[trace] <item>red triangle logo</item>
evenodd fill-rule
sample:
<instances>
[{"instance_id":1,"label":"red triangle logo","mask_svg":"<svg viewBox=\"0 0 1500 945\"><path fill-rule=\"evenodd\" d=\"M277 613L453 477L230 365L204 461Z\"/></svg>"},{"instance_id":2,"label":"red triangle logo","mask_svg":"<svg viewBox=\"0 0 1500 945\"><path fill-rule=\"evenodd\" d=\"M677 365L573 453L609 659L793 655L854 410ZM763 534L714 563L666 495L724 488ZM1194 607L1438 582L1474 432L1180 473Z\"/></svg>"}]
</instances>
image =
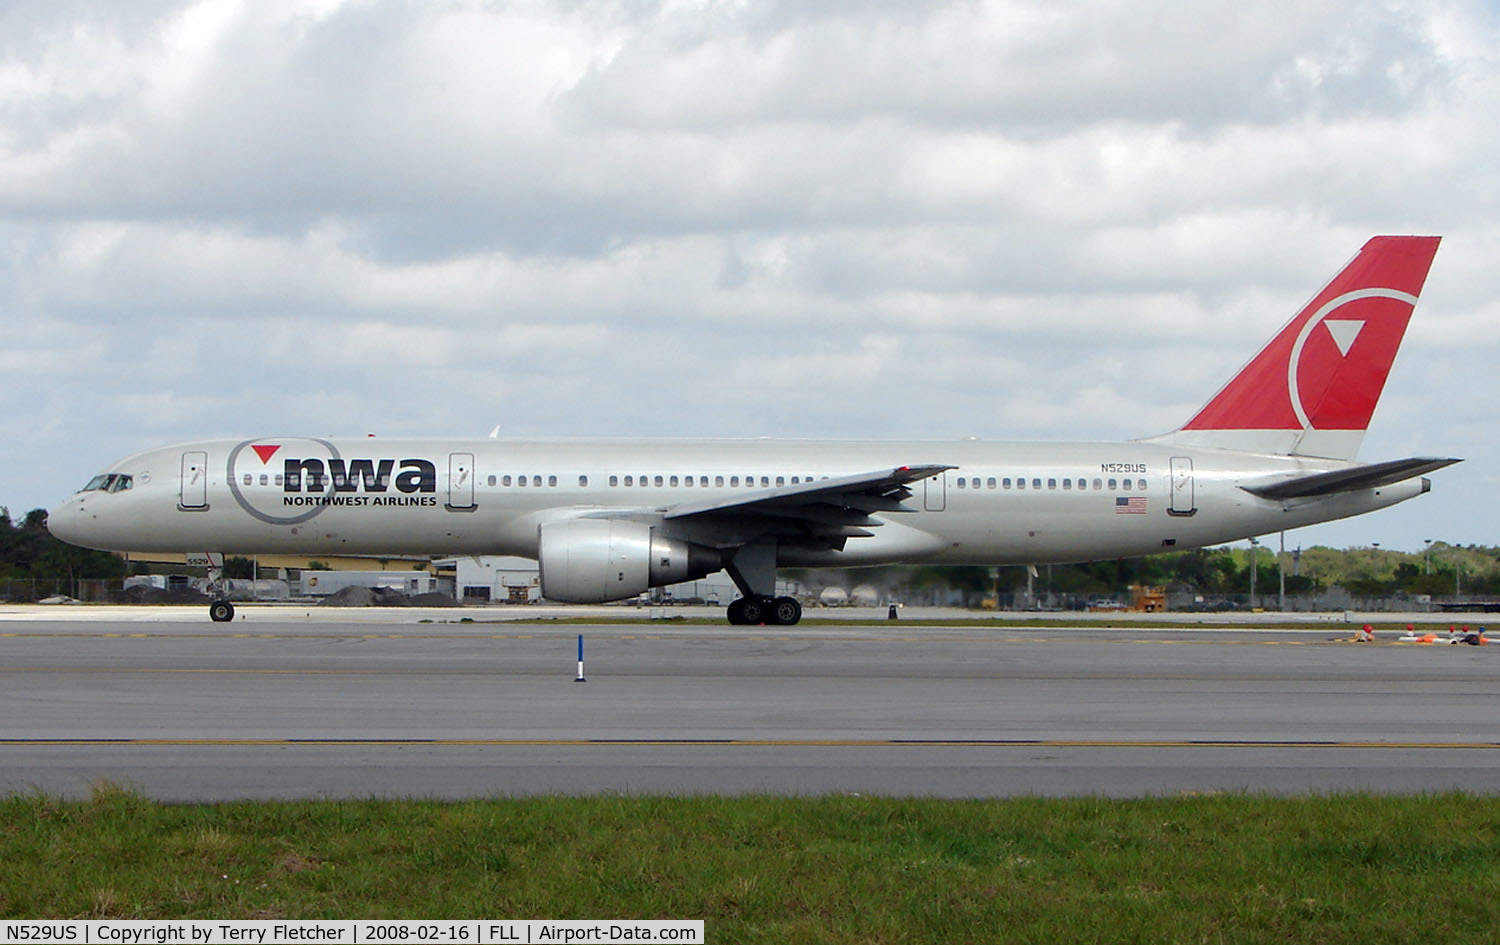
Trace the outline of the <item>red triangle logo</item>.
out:
<instances>
[{"instance_id":1,"label":"red triangle logo","mask_svg":"<svg viewBox=\"0 0 1500 945\"><path fill-rule=\"evenodd\" d=\"M269 462L270 458L281 448L280 445L252 445L252 448L260 458L263 465Z\"/></svg>"}]
</instances>

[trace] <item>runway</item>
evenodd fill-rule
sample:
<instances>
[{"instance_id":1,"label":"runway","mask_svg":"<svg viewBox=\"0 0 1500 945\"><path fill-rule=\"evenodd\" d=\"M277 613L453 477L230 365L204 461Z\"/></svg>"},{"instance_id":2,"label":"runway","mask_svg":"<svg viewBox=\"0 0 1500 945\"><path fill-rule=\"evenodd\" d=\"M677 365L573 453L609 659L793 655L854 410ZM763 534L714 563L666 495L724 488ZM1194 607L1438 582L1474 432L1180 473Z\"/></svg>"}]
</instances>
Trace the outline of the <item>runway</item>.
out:
<instances>
[{"instance_id":1,"label":"runway","mask_svg":"<svg viewBox=\"0 0 1500 945\"><path fill-rule=\"evenodd\" d=\"M955 797L1098 794L1124 796L1215 791L1494 791L1500 782L1500 647L1331 643L1348 631L1331 625L1304 630L913 627L893 623L856 627L740 628L648 622L624 626L455 622L465 616L492 620L493 611L329 611L250 607L232 625L214 625L195 610L75 610L45 615L0 611L0 793L35 790L80 797L99 779L122 782L162 800L346 797L465 797L546 793L858 793ZM577 635L584 636L587 683L575 683Z\"/></svg>"}]
</instances>

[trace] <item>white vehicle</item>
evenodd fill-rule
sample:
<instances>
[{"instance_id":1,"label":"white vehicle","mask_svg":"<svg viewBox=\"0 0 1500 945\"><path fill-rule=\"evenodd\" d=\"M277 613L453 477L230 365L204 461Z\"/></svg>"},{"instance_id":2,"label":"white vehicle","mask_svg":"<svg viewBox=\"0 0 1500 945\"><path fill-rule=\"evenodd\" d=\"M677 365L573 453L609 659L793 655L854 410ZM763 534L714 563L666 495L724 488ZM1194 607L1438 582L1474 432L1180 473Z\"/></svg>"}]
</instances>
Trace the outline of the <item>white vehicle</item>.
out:
<instances>
[{"instance_id":1,"label":"white vehicle","mask_svg":"<svg viewBox=\"0 0 1500 945\"><path fill-rule=\"evenodd\" d=\"M897 563L1020 565L1106 559L1215 544L1370 512L1428 492L1426 473L1458 460L1420 457L1359 465L1354 459L1438 246L1438 237L1374 237L1253 359L1177 431L1145 439L1101 443L871 442L764 440L431 440L268 436L196 442L150 450L120 461L50 513L49 528L64 541L93 548L135 552L332 555L521 555L539 560L543 597L562 602L609 602L725 569L743 595L727 607L730 624L795 624L802 610L795 598L774 596L776 567L845 567ZM232 606L222 598L211 606L214 620L232 620Z\"/></svg>"}]
</instances>

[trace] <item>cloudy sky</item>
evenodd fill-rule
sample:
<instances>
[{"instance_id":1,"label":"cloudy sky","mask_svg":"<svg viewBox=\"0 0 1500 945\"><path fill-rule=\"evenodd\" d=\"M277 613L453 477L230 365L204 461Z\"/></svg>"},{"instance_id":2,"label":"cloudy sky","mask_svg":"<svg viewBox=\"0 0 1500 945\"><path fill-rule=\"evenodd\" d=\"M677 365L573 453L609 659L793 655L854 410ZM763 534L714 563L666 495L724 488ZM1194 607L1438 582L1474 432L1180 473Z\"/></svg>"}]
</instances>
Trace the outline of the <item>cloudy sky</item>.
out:
<instances>
[{"instance_id":1,"label":"cloudy sky","mask_svg":"<svg viewBox=\"0 0 1500 945\"><path fill-rule=\"evenodd\" d=\"M1434 476L1435 493L1380 514L1291 533L1288 544L1500 543L1495 406L1500 376L1500 10L1481 2L903 2L361 2L357 0L12 0L0 6L0 383L0 501L15 512L53 504L124 453L183 439L271 433L516 435L709 435L935 439L931 462L951 439L1119 439L1175 429L1373 233L1432 233L1446 237L1361 456L1455 455L1468 461Z\"/></svg>"}]
</instances>

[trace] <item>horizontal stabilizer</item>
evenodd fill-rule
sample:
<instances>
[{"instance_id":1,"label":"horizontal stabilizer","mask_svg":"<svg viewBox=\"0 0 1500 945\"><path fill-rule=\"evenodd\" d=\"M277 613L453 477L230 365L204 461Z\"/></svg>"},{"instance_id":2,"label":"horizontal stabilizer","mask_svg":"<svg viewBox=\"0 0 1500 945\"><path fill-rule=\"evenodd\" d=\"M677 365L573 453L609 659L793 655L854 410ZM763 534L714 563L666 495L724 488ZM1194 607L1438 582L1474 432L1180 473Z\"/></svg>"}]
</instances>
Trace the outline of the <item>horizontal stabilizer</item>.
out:
<instances>
[{"instance_id":1,"label":"horizontal stabilizer","mask_svg":"<svg viewBox=\"0 0 1500 945\"><path fill-rule=\"evenodd\" d=\"M1462 461L1454 458L1417 457L1358 466L1322 473L1272 481L1261 485L1241 485L1242 489L1261 498L1276 500L1320 496L1335 493L1373 488L1402 481Z\"/></svg>"}]
</instances>

